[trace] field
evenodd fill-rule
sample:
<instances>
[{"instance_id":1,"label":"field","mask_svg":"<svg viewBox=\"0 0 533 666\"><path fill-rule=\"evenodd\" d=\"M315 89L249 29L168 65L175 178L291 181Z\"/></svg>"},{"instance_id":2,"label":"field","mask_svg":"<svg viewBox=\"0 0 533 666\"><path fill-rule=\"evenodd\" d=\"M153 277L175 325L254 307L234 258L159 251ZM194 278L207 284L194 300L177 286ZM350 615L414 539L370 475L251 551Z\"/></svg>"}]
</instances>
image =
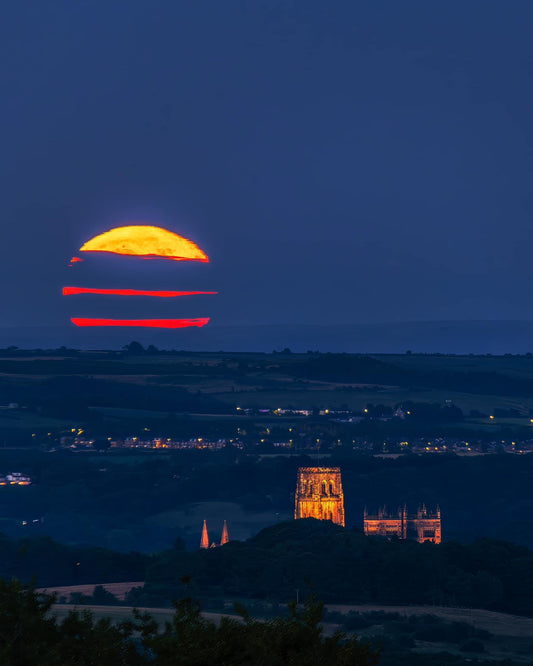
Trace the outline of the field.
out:
<instances>
[{"instance_id":1,"label":"field","mask_svg":"<svg viewBox=\"0 0 533 666\"><path fill-rule=\"evenodd\" d=\"M343 613L348 613L352 611L363 613L373 611L383 611L387 613L397 613L403 616L424 615L426 614L442 618L446 620L464 622L498 635L518 637L530 637L533 641L533 618L511 615L492 611L477 609L457 608L433 606L401 606L368 604L352 605L330 605L326 607L332 611L337 611Z\"/></svg>"},{"instance_id":2,"label":"field","mask_svg":"<svg viewBox=\"0 0 533 666\"><path fill-rule=\"evenodd\" d=\"M56 594L58 599L62 597L69 598L71 594L81 594L87 596L92 596L94 589L100 584L87 584L83 585L56 586L38 589L39 592L45 592L49 594ZM109 583L102 584L103 588L115 596L118 600L123 601L127 593L134 587L139 587L144 585L144 581L137 581L133 582Z\"/></svg>"},{"instance_id":3,"label":"field","mask_svg":"<svg viewBox=\"0 0 533 666\"><path fill-rule=\"evenodd\" d=\"M375 611L382 611L386 613L398 613L406 618L423 615L430 615L452 622L462 622L493 634L492 638L484 641L485 649L482 655L483 659L496 660L511 659L518 663L531 663L531 648L533 641L533 619L482 610L428 606L393 606L364 604L355 606L328 605L325 610L346 614L352 611L363 613ZM56 604L53 609L54 615L60 619L65 617L72 609L89 610L98 618L108 617L117 622L131 618L133 608L125 606L102 606L90 605L76 606L69 604ZM455 644L424 641L416 641L413 652L428 654L445 652L465 657ZM174 611L168 608L140 608L139 610L149 612L160 625L170 621ZM370 629L355 631L363 639L368 638L375 640L384 634L382 625L374 625ZM217 622L224 616L236 618L239 616L228 613L203 612L205 618ZM324 622L324 631L327 636L342 627L337 623ZM113 586L105 585L109 589Z\"/></svg>"},{"instance_id":4,"label":"field","mask_svg":"<svg viewBox=\"0 0 533 666\"><path fill-rule=\"evenodd\" d=\"M483 641L484 647L483 653L475 656L491 660L512 660L519 663L531 664L531 650L533 642L533 619L476 609L449 608L445 607L363 605L359 606L329 606L329 610L340 610L345 613L354 610L359 612L382 611L389 613L398 613L406 618L428 614L452 622L462 622L493 634L490 639ZM429 655L445 652L465 658L465 654L461 651L457 645L443 642L434 642L417 640L413 651ZM370 629L357 632L362 638L382 635L386 636L383 627L375 626Z\"/></svg>"},{"instance_id":5,"label":"field","mask_svg":"<svg viewBox=\"0 0 533 666\"><path fill-rule=\"evenodd\" d=\"M533 356L510 356L378 355L374 356L313 354L186 353L137 355L118 352L74 352L36 356L22 351L0 352L0 439L6 446L25 437L24 442L43 443L43 437L56 437L74 428L87 426L119 432L158 422L172 414L186 414L190 420L231 418L237 422L247 422L235 408L275 409L279 407L303 409L348 409L359 414L369 403L393 406L411 401L443 404L448 401L458 406L467 418L467 426L482 430L532 427L529 417L533 412ZM494 408L515 412L488 420ZM480 412L484 417L469 415L472 410ZM276 422L282 424L285 419L277 417ZM254 420L265 420L259 414Z\"/></svg>"},{"instance_id":6,"label":"field","mask_svg":"<svg viewBox=\"0 0 533 666\"><path fill-rule=\"evenodd\" d=\"M326 610L346 614L350 612L365 613L375 611L382 611L388 613L396 613L407 617L415 615L430 615L439 617L446 620L464 622L497 635L527 638L533 639L533 618L519 616L479 609L456 608L433 606L413 606L366 604L349 605L327 604ZM112 617L118 619L124 619L131 615L132 607L124 606L103 606L87 605L79 606L59 603L54 605L54 613L61 617L73 608L82 608L90 610L100 617ZM46 588L40 590L50 594L55 593L59 596L68 596L72 593L91 595L97 584ZM103 587L116 596L119 600L123 600L127 592L134 587L142 586L144 582L131 582L127 583L104 583ZM172 608L158 608L154 609L146 608L148 612L160 615L165 618L171 617L174 612ZM207 613L209 617L221 614ZM231 616L231 612L223 614ZM231 599L226 601L231 604Z\"/></svg>"}]
</instances>

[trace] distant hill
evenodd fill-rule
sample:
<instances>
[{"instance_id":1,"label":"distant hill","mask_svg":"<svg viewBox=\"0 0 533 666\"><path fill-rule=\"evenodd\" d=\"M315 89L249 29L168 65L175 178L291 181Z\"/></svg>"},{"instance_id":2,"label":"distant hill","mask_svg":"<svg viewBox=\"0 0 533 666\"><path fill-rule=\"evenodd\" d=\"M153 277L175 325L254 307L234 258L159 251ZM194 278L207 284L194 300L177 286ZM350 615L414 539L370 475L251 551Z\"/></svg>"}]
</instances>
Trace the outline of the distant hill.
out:
<instances>
[{"instance_id":1,"label":"distant hill","mask_svg":"<svg viewBox=\"0 0 533 666\"><path fill-rule=\"evenodd\" d=\"M145 593L168 594L170 598L184 594L183 580L190 580L194 594L218 594L236 598L249 597L285 600L294 598L295 590L311 591L328 603L370 603L445 605L488 609L533 616L533 580L528 572L533 571L533 551L507 542L483 539L468 545L450 542L439 545L409 541L386 541L366 537L361 531L346 529L328 522L305 519L279 524L265 529L246 542L231 542L225 546L191 553L179 548L154 556L148 568Z\"/></svg>"},{"instance_id":2,"label":"distant hill","mask_svg":"<svg viewBox=\"0 0 533 666\"><path fill-rule=\"evenodd\" d=\"M216 351L270 351L287 347L295 351L317 350L323 352L403 353L407 350L420 353L493 354L533 352L533 321L492 321L435 321L366 323L339 325L219 325L215 322L200 330L169 331L165 330L119 330L78 329L67 324L55 327L29 326L0 328L0 346L15 345L28 348L56 348L62 345L85 349L119 348L133 336L145 345L153 344L168 349Z\"/></svg>"}]
</instances>

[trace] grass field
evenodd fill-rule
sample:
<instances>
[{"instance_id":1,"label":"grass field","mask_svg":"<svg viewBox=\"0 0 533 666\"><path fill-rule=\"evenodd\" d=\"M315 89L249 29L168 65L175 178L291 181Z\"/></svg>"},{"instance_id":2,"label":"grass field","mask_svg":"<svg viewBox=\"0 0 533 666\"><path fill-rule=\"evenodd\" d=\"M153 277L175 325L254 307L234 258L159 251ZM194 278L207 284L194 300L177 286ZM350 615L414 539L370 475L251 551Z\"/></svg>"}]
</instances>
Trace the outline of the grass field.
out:
<instances>
[{"instance_id":1,"label":"grass field","mask_svg":"<svg viewBox=\"0 0 533 666\"><path fill-rule=\"evenodd\" d=\"M235 353L132 356L117 357L113 352L93 354L85 352L73 357L0 357L0 375L5 403L18 402L24 406L24 395L47 395L46 382L62 381L67 377L100 382L99 386L111 387L109 402L87 403L92 413L110 427L118 428L143 419L158 422L172 412L180 413L180 397L185 393L226 404L229 417L234 418L233 407L337 409L345 407L358 413L369 403L394 406L409 401L437 403L454 402L467 416L472 409L488 415L494 408L518 410L524 420L500 420L496 423L471 423L476 426L528 426L530 413L533 409L533 391L528 388L527 382L533 382L533 356L372 355L372 359L405 373L398 385L362 383L356 372L346 382L317 379L300 372L299 368L306 368L311 358L306 354L239 354ZM14 432L66 432L79 424L77 418L56 418L62 411L56 406L53 419L38 405L32 409L0 409L0 436ZM507 381L526 380L526 385L498 394L463 390L461 373L497 373ZM136 389L159 391L158 396L170 396L163 407L157 398L149 406L138 400L133 409L126 397L122 406L117 398L124 392L126 396L134 384ZM432 383L432 373L460 377L451 384ZM208 418L190 412L203 411L192 408L186 410L193 420ZM454 387L449 389L431 388L442 385ZM494 390L498 391L498 383L493 383ZM171 396L177 390L175 402ZM214 419L223 420L223 414Z\"/></svg>"},{"instance_id":2,"label":"grass field","mask_svg":"<svg viewBox=\"0 0 533 666\"><path fill-rule=\"evenodd\" d=\"M383 611L389 613L397 613L405 617L417 615L432 615L450 622L464 622L477 628L492 633L493 637L484 641L485 651L478 656L484 659L497 660L513 659L517 663L531 664L531 655L533 651L533 618L511 615L487 610L428 606L393 606L385 605L366 604L362 605L327 605L328 610L346 613L353 611L363 613L373 611ZM450 643L436 643L417 640L414 650L428 655L446 652L465 658L465 654L460 651L458 646ZM362 638L384 634L383 627L375 626L369 629L357 632Z\"/></svg>"},{"instance_id":3,"label":"grass field","mask_svg":"<svg viewBox=\"0 0 533 666\"><path fill-rule=\"evenodd\" d=\"M486 610L432 606L399 606L370 604L352 605L338 605L334 604L326 606L329 610L344 613L352 611L363 613L373 611L383 611L389 613L397 613L404 616L408 616L428 614L447 620L465 622L479 628L498 635L533 638L533 618L518 616Z\"/></svg>"},{"instance_id":4,"label":"grass field","mask_svg":"<svg viewBox=\"0 0 533 666\"><path fill-rule=\"evenodd\" d=\"M49 594L56 594L58 598L64 597L69 598L71 594L82 594L91 597L99 583L91 584L67 586L60 586L45 588L40 588L38 592L45 592ZM137 581L133 582L105 583L101 584L106 590L115 596L122 602L127 594L133 587L140 587L144 585L144 581Z\"/></svg>"},{"instance_id":5,"label":"grass field","mask_svg":"<svg viewBox=\"0 0 533 666\"><path fill-rule=\"evenodd\" d=\"M533 639L533 618L518 616L478 609L469 609L429 606L395 606L370 604L352 605L334 605L326 605L327 610L345 613L352 611L363 613L373 611L383 611L389 613L397 613L404 616L422 615L426 614L436 616L446 620L464 622L497 635L527 638ZM77 606L70 604L55 604L53 613L60 617L65 615L74 608L81 608L91 610L97 617L111 617L118 620L125 619L130 616L133 607L125 606L99 606L89 605ZM124 583L104 584L105 589L113 593L120 599L133 587L140 586L142 582ZM89 594L94 590L95 584L82 586L72 586L48 589L49 594L56 590L58 594L69 594L74 591ZM171 608L146 608L145 610L164 619L169 619L175 611ZM206 616L219 617L223 615L233 616L231 613L206 613Z\"/></svg>"},{"instance_id":6,"label":"grass field","mask_svg":"<svg viewBox=\"0 0 533 666\"><path fill-rule=\"evenodd\" d=\"M383 611L389 613L397 613L406 617L426 614L438 617L450 622L463 622L492 633L493 637L484 641L485 651L481 656L485 659L501 660L510 659L519 663L531 663L531 655L533 644L533 619L477 609L468 609L428 606L396 606L361 604L363 605L328 605L326 610L346 613L353 611L363 613L373 611ZM131 619L133 608L126 606L100 606L90 605L76 606L69 604L55 604L52 613L61 620L72 610L89 610L98 618L110 618L116 622ZM465 657L456 644L436 643L424 641L416 641L415 652L429 654L445 652ZM151 614L160 625L170 621L174 611L170 608L140 608L141 613L145 611ZM378 624L369 629L356 632L364 639L378 636L383 633L383 628ZM203 612L205 618L218 622L223 616L237 618L235 614L228 613ZM340 628L338 624L324 623L324 634L330 635ZM63 588L78 591L78 585L74 588Z\"/></svg>"}]
</instances>

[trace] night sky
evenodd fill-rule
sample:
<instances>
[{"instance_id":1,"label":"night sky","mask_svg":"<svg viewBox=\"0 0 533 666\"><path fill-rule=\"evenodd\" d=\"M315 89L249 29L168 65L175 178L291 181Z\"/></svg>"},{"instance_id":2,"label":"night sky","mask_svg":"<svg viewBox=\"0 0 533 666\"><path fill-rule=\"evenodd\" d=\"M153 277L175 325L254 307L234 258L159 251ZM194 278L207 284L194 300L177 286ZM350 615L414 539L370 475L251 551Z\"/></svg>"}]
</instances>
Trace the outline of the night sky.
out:
<instances>
[{"instance_id":1,"label":"night sky","mask_svg":"<svg viewBox=\"0 0 533 666\"><path fill-rule=\"evenodd\" d=\"M294 325L459 320L531 320L531 253L533 114L533 4L530 0L423 2L288 1L28 0L3 4L0 25L2 235L0 269L2 273L1 311L3 327L49 326L70 331L69 316L100 307L97 300L70 301L59 295L64 284L179 289L195 281L221 293L205 307L215 326L250 324ZM194 267L198 274L161 260L84 266L85 274L66 267L70 258L84 241L111 227L134 222L160 225L191 238L211 256L211 265ZM175 302L122 304L103 302L101 310L174 316Z\"/></svg>"}]
</instances>

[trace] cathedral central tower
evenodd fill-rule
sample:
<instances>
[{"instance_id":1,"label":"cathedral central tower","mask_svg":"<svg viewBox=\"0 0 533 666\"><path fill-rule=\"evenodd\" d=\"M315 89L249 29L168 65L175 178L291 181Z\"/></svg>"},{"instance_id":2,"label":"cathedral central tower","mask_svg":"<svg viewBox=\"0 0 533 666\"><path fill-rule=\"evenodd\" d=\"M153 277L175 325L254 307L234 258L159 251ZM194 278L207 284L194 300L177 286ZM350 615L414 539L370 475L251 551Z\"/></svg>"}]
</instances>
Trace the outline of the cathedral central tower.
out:
<instances>
[{"instance_id":1,"label":"cathedral central tower","mask_svg":"<svg viewBox=\"0 0 533 666\"><path fill-rule=\"evenodd\" d=\"M329 520L345 527L344 500L341 478L341 470L337 467L303 467L298 469L297 483L295 503L295 519L312 517L321 520Z\"/></svg>"}]
</instances>

